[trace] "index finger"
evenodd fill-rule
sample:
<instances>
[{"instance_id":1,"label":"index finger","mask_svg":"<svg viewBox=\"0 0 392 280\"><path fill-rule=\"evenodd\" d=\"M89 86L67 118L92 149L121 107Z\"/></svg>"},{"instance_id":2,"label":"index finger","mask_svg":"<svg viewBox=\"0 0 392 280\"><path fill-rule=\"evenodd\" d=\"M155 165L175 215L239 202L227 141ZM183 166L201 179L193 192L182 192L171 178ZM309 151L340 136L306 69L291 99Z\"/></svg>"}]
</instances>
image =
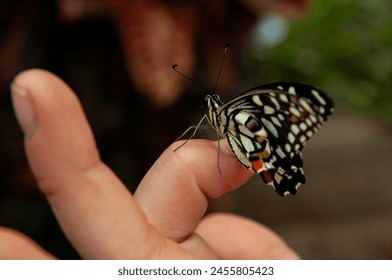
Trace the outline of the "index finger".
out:
<instances>
[{"instance_id":1,"label":"index finger","mask_svg":"<svg viewBox=\"0 0 392 280\"><path fill-rule=\"evenodd\" d=\"M241 186L254 175L241 166L231 152L226 141L221 139L220 146L221 150L219 152L217 142L202 140L191 140L178 150L174 151L180 144L176 143L172 144L161 156L143 179L134 196L148 219L159 231L162 235L178 242L184 241L195 229L206 211L208 204L208 198L218 197ZM218 151L219 153L219 164L218 160Z\"/></svg>"}]
</instances>

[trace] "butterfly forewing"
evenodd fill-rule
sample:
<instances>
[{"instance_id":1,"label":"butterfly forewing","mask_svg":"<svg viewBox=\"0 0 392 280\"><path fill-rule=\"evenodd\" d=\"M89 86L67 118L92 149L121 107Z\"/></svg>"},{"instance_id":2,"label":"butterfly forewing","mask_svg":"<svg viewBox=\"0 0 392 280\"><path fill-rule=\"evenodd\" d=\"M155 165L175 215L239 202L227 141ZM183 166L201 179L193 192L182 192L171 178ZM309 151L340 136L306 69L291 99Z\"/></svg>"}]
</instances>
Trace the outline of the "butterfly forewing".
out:
<instances>
[{"instance_id":1,"label":"butterfly forewing","mask_svg":"<svg viewBox=\"0 0 392 280\"><path fill-rule=\"evenodd\" d=\"M305 182L301 150L309 138L314 134L333 112L333 102L325 93L310 86L298 83L275 83L261 86L247 91L224 104L217 104L211 100L207 103L210 111L209 117L210 121L221 134L225 135L235 156L243 166L260 174L263 180L274 188L280 195L295 194L299 186Z\"/></svg>"}]
</instances>

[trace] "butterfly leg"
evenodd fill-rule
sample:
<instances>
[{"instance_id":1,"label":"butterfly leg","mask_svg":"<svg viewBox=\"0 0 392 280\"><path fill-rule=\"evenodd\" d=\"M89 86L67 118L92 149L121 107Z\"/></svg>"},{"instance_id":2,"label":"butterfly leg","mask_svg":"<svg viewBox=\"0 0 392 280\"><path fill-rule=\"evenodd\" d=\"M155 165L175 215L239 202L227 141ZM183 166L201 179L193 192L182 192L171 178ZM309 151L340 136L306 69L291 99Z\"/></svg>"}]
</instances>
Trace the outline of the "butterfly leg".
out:
<instances>
[{"instance_id":1,"label":"butterfly leg","mask_svg":"<svg viewBox=\"0 0 392 280\"><path fill-rule=\"evenodd\" d=\"M196 126L192 126L185 130L185 131L181 136L176 139L176 141L180 140L181 138L191 130L194 129L194 130L191 136L179 146L178 147L174 149L174 153L175 152L183 146L191 139L195 136L198 129L201 128L210 128L210 125L203 126L202 123L207 116L205 115L204 115Z\"/></svg>"}]
</instances>

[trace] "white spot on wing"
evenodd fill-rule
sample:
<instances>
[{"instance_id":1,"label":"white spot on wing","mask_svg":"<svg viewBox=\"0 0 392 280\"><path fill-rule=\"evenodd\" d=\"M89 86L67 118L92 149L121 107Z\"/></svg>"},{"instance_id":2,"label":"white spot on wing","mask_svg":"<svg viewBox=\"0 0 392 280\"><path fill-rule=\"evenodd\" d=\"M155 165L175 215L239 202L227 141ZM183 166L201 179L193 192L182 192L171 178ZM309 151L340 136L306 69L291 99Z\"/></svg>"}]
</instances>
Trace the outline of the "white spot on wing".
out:
<instances>
[{"instance_id":1,"label":"white spot on wing","mask_svg":"<svg viewBox=\"0 0 392 280\"><path fill-rule=\"evenodd\" d=\"M292 124L291 126L291 130L296 136L300 131L300 130L297 124Z\"/></svg>"},{"instance_id":2,"label":"white spot on wing","mask_svg":"<svg viewBox=\"0 0 392 280\"><path fill-rule=\"evenodd\" d=\"M274 97L270 97L270 101L274 104L276 109L279 110L280 108L280 106L276 98Z\"/></svg>"},{"instance_id":3,"label":"white spot on wing","mask_svg":"<svg viewBox=\"0 0 392 280\"><path fill-rule=\"evenodd\" d=\"M294 143L295 139L295 137L293 133L291 132L289 132L288 135L288 139L290 143Z\"/></svg>"},{"instance_id":4,"label":"white spot on wing","mask_svg":"<svg viewBox=\"0 0 392 280\"><path fill-rule=\"evenodd\" d=\"M254 103L260 106L263 106L263 102L261 100L259 95L255 95L251 97L253 98L252 99Z\"/></svg>"},{"instance_id":5,"label":"white spot on wing","mask_svg":"<svg viewBox=\"0 0 392 280\"><path fill-rule=\"evenodd\" d=\"M249 115L247 114L241 113L239 113L235 115L235 119L237 123L244 125L248 119L249 117Z\"/></svg>"},{"instance_id":6,"label":"white spot on wing","mask_svg":"<svg viewBox=\"0 0 392 280\"><path fill-rule=\"evenodd\" d=\"M242 143L245 148L245 150L249 151L253 151L254 149L253 144L249 138L241 135L240 138L241 143Z\"/></svg>"},{"instance_id":7,"label":"white spot on wing","mask_svg":"<svg viewBox=\"0 0 392 280\"><path fill-rule=\"evenodd\" d=\"M310 105L308 103L304 98L300 98L299 101L300 105L307 111L312 114L314 114L314 112Z\"/></svg>"},{"instance_id":8,"label":"white spot on wing","mask_svg":"<svg viewBox=\"0 0 392 280\"><path fill-rule=\"evenodd\" d=\"M318 119L321 124L324 120L322 116L323 115L318 115Z\"/></svg>"},{"instance_id":9,"label":"white spot on wing","mask_svg":"<svg viewBox=\"0 0 392 280\"><path fill-rule=\"evenodd\" d=\"M274 116L272 116L271 119L273 123L277 126L281 127L282 125L280 121Z\"/></svg>"},{"instance_id":10,"label":"white spot on wing","mask_svg":"<svg viewBox=\"0 0 392 280\"><path fill-rule=\"evenodd\" d=\"M275 109L269 106L265 105L264 107L263 105L264 113L267 114L273 114L275 113Z\"/></svg>"},{"instance_id":11,"label":"white spot on wing","mask_svg":"<svg viewBox=\"0 0 392 280\"><path fill-rule=\"evenodd\" d=\"M317 123L317 119L314 115L310 115L309 117L310 119L313 123Z\"/></svg>"},{"instance_id":12,"label":"white spot on wing","mask_svg":"<svg viewBox=\"0 0 392 280\"><path fill-rule=\"evenodd\" d=\"M311 91L312 94L320 103L321 104L325 106L326 105L326 101L322 98L318 91L317 91L313 89Z\"/></svg>"},{"instance_id":13,"label":"white spot on wing","mask_svg":"<svg viewBox=\"0 0 392 280\"><path fill-rule=\"evenodd\" d=\"M298 117L301 117L301 113L294 107L290 107L289 110L292 114Z\"/></svg>"},{"instance_id":14,"label":"white spot on wing","mask_svg":"<svg viewBox=\"0 0 392 280\"><path fill-rule=\"evenodd\" d=\"M289 86L288 92L291 94L296 94L295 87L291 86L290 88Z\"/></svg>"},{"instance_id":15,"label":"white spot on wing","mask_svg":"<svg viewBox=\"0 0 392 280\"><path fill-rule=\"evenodd\" d=\"M264 164L267 170L268 169L272 169L275 167L269 162L265 162Z\"/></svg>"},{"instance_id":16,"label":"white spot on wing","mask_svg":"<svg viewBox=\"0 0 392 280\"><path fill-rule=\"evenodd\" d=\"M266 137L268 136L266 131L263 126L259 131L253 132L254 135L260 136L266 138L268 138Z\"/></svg>"},{"instance_id":17,"label":"white spot on wing","mask_svg":"<svg viewBox=\"0 0 392 280\"><path fill-rule=\"evenodd\" d=\"M275 150L277 154L278 154L280 158L285 158L286 156L284 152L282 151L280 147L279 147Z\"/></svg>"},{"instance_id":18,"label":"white spot on wing","mask_svg":"<svg viewBox=\"0 0 392 280\"><path fill-rule=\"evenodd\" d=\"M286 95L284 94L279 94L280 101L281 100L285 102L288 102L288 99Z\"/></svg>"},{"instance_id":19,"label":"white spot on wing","mask_svg":"<svg viewBox=\"0 0 392 280\"><path fill-rule=\"evenodd\" d=\"M274 125L269 121L264 118L261 118L261 120L267 129L276 137L278 137L278 133Z\"/></svg>"},{"instance_id":20,"label":"white spot on wing","mask_svg":"<svg viewBox=\"0 0 392 280\"><path fill-rule=\"evenodd\" d=\"M277 183L280 184L280 183L283 178L277 171L274 175L274 178Z\"/></svg>"}]
</instances>

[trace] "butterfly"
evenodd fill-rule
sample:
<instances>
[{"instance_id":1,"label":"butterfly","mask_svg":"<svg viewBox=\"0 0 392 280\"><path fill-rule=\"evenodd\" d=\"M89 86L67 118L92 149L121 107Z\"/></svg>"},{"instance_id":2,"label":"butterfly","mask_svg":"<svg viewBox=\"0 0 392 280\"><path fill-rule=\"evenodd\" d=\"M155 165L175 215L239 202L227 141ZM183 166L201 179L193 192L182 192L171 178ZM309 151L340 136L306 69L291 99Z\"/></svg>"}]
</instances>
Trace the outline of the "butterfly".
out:
<instances>
[{"instance_id":1,"label":"butterfly","mask_svg":"<svg viewBox=\"0 0 392 280\"><path fill-rule=\"evenodd\" d=\"M208 112L206 116L210 124L222 138L226 138L235 157L244 167L260 175L266 184L272 186L279 195L284 196L296 193L301 184L306 183L303 168L303 163L301 151L306 143L318 130L334 111L333 101L323 92L311 86L299 83L273 83L256 87L241 94L225 103L222 102L217 94L208 94L205 98Z\"/></svg>"}]
</instances>

